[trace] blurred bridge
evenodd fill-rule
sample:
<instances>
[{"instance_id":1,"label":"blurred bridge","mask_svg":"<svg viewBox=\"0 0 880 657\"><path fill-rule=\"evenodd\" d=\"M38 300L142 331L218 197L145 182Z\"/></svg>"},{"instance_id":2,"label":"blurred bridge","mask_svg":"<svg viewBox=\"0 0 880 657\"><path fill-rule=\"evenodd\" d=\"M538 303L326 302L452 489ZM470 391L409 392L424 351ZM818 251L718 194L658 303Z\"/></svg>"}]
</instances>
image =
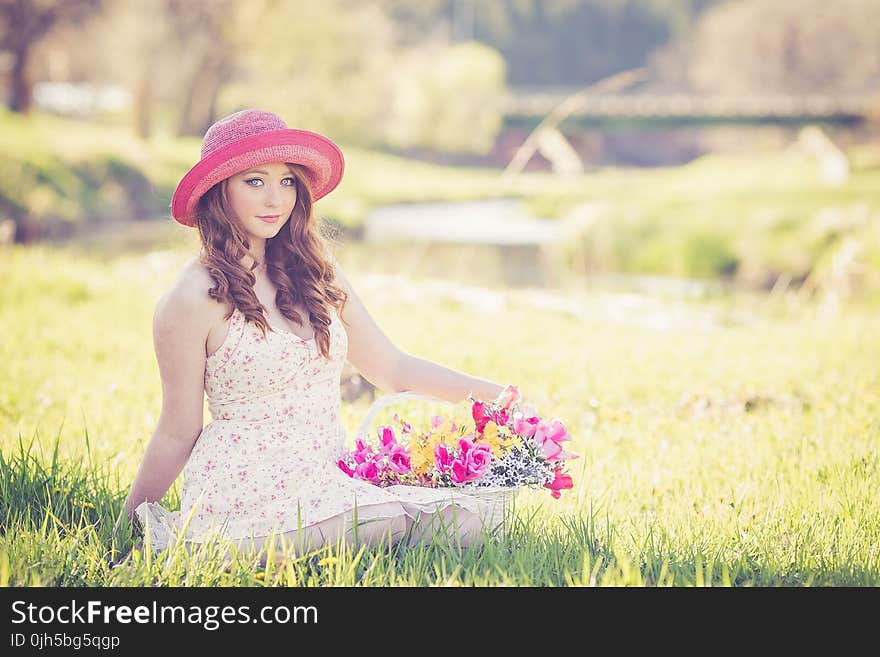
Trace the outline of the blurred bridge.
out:
<instances>
[{"instance_id":1,"label":"blurred bridge","mask_svg":"<svg viewBox=\"0 0 880 657\"><path fill-rule=\"evenodd\" d=\"M682 94L597 94L585 97L568 116L577 119L633 118L638 119L687 119L847 121L880 120L880 92L873 94L833 95L787 95L705 96ZM577 93L576 89L564 90L513 89L502 101L502 111L506 117L530 119L545 116L567 99Z\"/></svg>"}]
</instances>

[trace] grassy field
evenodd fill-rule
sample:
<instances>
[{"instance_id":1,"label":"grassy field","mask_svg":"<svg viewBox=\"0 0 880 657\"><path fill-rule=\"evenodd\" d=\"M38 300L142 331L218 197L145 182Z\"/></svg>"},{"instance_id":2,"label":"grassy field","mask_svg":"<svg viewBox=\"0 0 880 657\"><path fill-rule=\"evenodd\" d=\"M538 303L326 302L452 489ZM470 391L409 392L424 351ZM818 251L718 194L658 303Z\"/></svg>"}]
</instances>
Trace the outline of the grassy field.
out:
<instances>
[{"instance_id":1,"label":"grassy field","mask_svg":"<svg viewBox=\"0 0 880 657\"><path fill-rule=\"evenodd\" d=\"M44 246L7 248L0 258L0 550L0 585L139 586L285 585L322 586L474 585L813 586L880 585L880 344L877 305L852 303L833 313L784 298L742 296L662 301L669 322L649 324L631 298L585 293L570 296L591 313L577 314L534 305L507 289L493 291L508 301L499 307L443 297L394 297L367 276L369 259L343 245L339 257L365 303L387 334L405 351L487 378L517 383L542 414L561 418L574 436L574 488L555 501L545 491L521 493L503 536L478 551L463 551L441 543L424 549L326 550L279 567L256 568L243 559L225 570L215 561L195 561L180 553L166 560L135 552L122 568L110 569L109 559L131 549L131 537L112 543L111 528L157 418L161 394L150 331L153 306L193 247L192 240L175 231L159 249L63 249ZM367 400L343 405L345 429L351 434L367 411ZM173 509L178 503L179 481L163 502ZM472 281L493 287L489 273Z\"/></svg>"},{"instance_id":2,"label":"grassy field","mask_svg":"<svg viewBox=\"0 0 880 657\"><path fill-rule=\"evenodd\" d=\"M880 146L867 143L848 152L852 175L839 187L821 184L818 163L793 149L703 156L684 166L652 169L602 167L579 176L565 177L534 171L507 180L495 169L443 167L343 144L347 168L341 186L320 203L320 214L344 230L357 233L371 209L388 204L502 198L518 199L527 213L553 221L563 219L584 204L600 204L607 208L588 230L561 250L558 261L574 272L607 271L706 278L725 277L766 289L782 276L799 282L812 275L819 281L849 240L859 245L855 266L880 272ZM200 139L159 135L140 141L124 127L97 124L38 113L25 117L0 109L0 148L7 155L0 163L0 221L11 216L21 233L46 231L55 238L73 230L84 232L166 215L176 182L198 158ZM880 292L880 277L875 276L861 286Z\"/></svg>"}]
</instances>

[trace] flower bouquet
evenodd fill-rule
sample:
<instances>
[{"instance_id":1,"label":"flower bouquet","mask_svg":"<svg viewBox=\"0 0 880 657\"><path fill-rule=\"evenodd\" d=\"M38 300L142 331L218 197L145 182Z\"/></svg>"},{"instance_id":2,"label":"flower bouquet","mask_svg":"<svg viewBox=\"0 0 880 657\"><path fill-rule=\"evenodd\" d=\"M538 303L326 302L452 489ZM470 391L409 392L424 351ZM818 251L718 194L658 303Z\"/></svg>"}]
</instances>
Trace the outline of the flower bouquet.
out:
<instances>
[{"instance_id":1,"label":"flower bouquet","mask_svg":"<svg viewBox=\"0 0 880 657\"><path fill-rule=\"evenodd\" d=\"M579 455L562 447L571 437L560 420L538 417L531 408L522 407L518 387L509 384L493 402L485 402L468 395L469 413L468 417L432 416L430 426L415 427L395 413L394 418L397 427L386 425L378 427L375 442L366 437L370 421L382 406L374 404L357 433L355 448L343 454L336 464L350 477L368 481L378 486L407 485L437 488L454 487L471 494L494 491L515 491L523 487L547 488L555 499L560 498L562 490L573 488L572 477L565 471L565 462ZM427 399L412 392L386 396L397 399L405 395Z\"/></svg>"}]
</instances>

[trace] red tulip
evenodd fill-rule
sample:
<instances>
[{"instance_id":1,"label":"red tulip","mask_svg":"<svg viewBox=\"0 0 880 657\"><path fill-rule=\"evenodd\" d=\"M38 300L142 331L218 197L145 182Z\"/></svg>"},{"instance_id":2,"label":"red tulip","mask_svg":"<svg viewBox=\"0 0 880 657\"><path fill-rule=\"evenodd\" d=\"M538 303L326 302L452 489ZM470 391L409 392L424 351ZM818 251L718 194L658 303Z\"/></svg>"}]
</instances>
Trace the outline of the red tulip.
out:
<instances>
[{"instance_id":1,"label":"red tulip","mask_svg":"<svg viewBox=\"0 0 880 657\"><path fill-rule=\"evenodd\" d=\"M562 473L561 468L557 468L554 473L554 481L545 483L543 487L550 489L552 495L555 499L559 499L561 495L561 490L574 488L571 476Z\"/></svg>"},{"instance_id":2,"label":"red tulip","mask_svg":"<svg viewBox=\"0 0 880 657\"><path fill-rule=\"evenodd\" d=\"M491 416L485 413L485 404L482 402L474 402L472 406L472 414L478 432L482 433L486 423L492 419Z\"/></svg>"}]
</instances>

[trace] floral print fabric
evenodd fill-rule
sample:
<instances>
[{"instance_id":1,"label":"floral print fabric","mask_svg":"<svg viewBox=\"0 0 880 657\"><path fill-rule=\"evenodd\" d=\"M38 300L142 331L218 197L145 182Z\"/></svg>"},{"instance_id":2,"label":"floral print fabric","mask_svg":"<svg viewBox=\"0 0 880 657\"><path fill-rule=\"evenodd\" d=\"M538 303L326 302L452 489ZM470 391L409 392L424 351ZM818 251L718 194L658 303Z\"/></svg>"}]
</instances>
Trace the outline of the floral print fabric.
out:
<instances>
[{"instance_id":1,"label":"floral print fabric","mask_svg":"<svg viewBox=\"0 0 880 657\"><path fill-rule=\"evenodd\" d=\"M306 340L287 330L269 330L266 336L237 309L233 311L222 347L208 357L205 372L205 390L212 420L202 429L183 472L180 510L171 512L154 503L143 503L135 510L155 549L163 549L171 538L185 528L185 539L202 543L215 531L227 539L256 538L299 529L360 507L397 501L413 519L420 512L432 512L454 503L469 511L480 513L481 500L455 491L404 486L379 487L347 476L335 463L345 448L345 431L340 419L340 378L348 344L346 331L334 308L330 308L330 360L321 357L315 339Z\"/></svg>"}]
</instances>

